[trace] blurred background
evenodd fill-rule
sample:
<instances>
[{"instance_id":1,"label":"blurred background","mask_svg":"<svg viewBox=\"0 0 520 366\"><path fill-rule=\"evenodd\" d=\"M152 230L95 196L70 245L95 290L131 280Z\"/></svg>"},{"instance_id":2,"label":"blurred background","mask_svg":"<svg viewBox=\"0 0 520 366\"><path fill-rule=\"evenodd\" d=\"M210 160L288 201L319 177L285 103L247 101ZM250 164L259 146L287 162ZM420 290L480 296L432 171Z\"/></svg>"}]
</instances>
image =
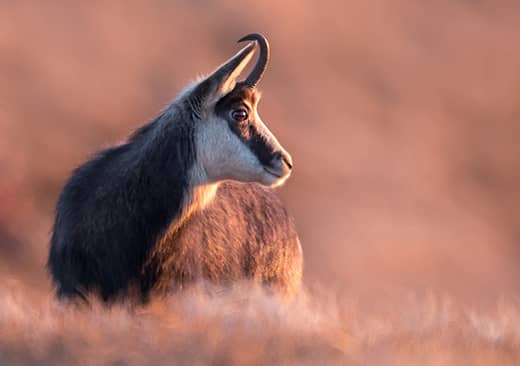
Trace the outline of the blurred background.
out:
<instances>
[{"instance_id":1,"label":"blurred background","mask_svg":"<svg viewBox=\"0 0 520 366\"><path fill-rule=\"evenodd\" d=\"M22 334L34 334L32 319L40 319L40 309L28 320L20 313L32 311L52 293L45 265L56 198L71 171L96 151L124 140L132 131L154 117L186 84L201 74L208 73L238 50L237 39L250 32L262 32L271 40L272 62L259 88L264 92L259 108L263 119L295 159L294 175L279 192L297 221L305 256L305 283L364 304L384 304L402 293L434 293L478 309L496 305L502 299L516 299L520 292L520 2L511 0L447 1L377 0L365 1L277 2L255 1L127 1L49 2L0 0L0 262L1 288L15 283L25 299L0 308L4 326L16 316ZM488 364L515 364L520 338L519 334ZM496 336L487 325L480 328L494 351ZM3 337L4 351L14 349L18 338ZM93 319L86 317L82 338L99 332L88 327ZM441 347L434 338L431 354ZM103 332L111 343L114 330ZM84 338L85 343L96 344L95 338ZM79 321L77 315L69 323L71 328ZM316 345L314 336L309 336L311 348ZM45 339L46 327L37 332ZM409 322L413 323L425 318L420 315ZM397 340L403 334L397 325Z\"/></svg>"},{"instance_id":2,"label":"blurred background","mask_svg":"<svg viewBox=\"0 0 520 366\"><path fill-rule=\"evenodd\" d=\"M55 201L71 170L98 150L125 139L130 132L152 118L192 79L213 69L239 49L235 41L246 33L258 31L268 35L272 49L272 63L260 87L263 92L260 114L295 159L295 174L279 192L296 219L305 251L305 280L362 297L403 288L443 291L476 302L520 291L520 49L520 3L513 1L439 1L430 3L413 1L323 2L318 6L311 2L199 1L186 2L174 1L54 2L0 1L0 269L4 276L19 278L36 290L49 292L50 284L44 268Z\"/></svg>"}]
</instances>

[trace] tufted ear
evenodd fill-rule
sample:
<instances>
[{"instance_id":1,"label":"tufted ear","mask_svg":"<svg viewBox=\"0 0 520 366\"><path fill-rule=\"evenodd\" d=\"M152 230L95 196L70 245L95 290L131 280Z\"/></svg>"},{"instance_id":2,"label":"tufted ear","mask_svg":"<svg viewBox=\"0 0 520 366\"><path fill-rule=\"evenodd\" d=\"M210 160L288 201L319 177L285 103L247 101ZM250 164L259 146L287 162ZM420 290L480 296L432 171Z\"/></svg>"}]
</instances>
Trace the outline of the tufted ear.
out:
<instances>
[{"instance_id":1,"label":"tufted ear","mask_svg":"<svg viewBox=\"0 0 520 366\"><path fill-rule=\"evenodd\" d=\"M195 113L200 116L204 115L206 111L213 107L220 99L234 89L238 77L250 61L256 47L256 43L252 42L246 46L234 56L219 67L207 77L200 82L193 88L188 97Z\"/></svg>"}]
</instances>

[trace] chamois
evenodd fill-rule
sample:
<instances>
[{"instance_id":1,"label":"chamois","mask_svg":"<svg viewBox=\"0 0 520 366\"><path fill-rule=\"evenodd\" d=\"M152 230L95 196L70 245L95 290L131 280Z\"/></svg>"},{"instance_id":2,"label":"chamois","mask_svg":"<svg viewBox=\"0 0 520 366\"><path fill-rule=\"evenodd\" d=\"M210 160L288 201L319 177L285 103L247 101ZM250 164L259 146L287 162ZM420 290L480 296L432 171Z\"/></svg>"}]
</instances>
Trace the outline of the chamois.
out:
<instances>
[{"instance_id":1,"label":"chamois","mask_svg":"<svg viewBox=\"0 0 520 366\"><path fill-rule=\"evenodd\" d=\"M301 247L293 222L282 203L271 188L281 184L291 175L292 159L262 121L257 112L259 97L256 87L266 68L270 54L268 41L261 34L249 34L238 41L252 41L208 76L190 85L154 119L133 133L125 143L102 151L74 171L58 197L47 266L51 274L58 298L85 299L92 294L107 302L130 299L145 303L152 296L164 296L199 280L222 286L246 279L262 284L276 293L291 295L297 291L301 283L303 261ZM245 80L236 81L258 48L260 53L254 67Z\"/></svg>"}]
</instances>

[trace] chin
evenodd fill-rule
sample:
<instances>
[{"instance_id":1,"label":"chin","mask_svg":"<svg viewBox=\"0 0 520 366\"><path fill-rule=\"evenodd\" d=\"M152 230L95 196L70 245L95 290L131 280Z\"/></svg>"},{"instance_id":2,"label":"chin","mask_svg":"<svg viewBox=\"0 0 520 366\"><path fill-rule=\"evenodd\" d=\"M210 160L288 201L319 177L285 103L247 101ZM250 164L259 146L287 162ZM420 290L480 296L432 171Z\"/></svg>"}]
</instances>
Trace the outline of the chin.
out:
<instances>
[{"instance_id":1,"label":"chin","mask_svg":"<svg viewBox=\"0 0 520 366\"><path fill-rule=\"evenodd\" d=\"M278 187L284 184L288 178L289 178L290 174L287 174L283 176L278 176L265 172L262 176L260 180L257 182L265 186L273 188Z\"/></svg>"}]
</instances>

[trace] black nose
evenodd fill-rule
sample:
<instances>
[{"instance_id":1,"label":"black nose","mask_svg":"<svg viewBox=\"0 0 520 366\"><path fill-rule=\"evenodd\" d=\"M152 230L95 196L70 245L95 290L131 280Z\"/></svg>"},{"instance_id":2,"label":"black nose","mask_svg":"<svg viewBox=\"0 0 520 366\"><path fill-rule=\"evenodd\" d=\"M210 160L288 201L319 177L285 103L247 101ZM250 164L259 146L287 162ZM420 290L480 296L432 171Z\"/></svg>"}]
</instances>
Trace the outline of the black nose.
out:
<instances>
[{"instance_id":1,"label":"black nose","mask_svg":"<svg viewBox=\"0 0 520 366\"><path fill-rule=\"evenodd\" d=\"M284 164L290 169L291 169L293 168L293 164L291 156L287 153L280 151L278 151L274 153L273 160L278 160L282 162Z\"/></svg>"}]
</instances>

